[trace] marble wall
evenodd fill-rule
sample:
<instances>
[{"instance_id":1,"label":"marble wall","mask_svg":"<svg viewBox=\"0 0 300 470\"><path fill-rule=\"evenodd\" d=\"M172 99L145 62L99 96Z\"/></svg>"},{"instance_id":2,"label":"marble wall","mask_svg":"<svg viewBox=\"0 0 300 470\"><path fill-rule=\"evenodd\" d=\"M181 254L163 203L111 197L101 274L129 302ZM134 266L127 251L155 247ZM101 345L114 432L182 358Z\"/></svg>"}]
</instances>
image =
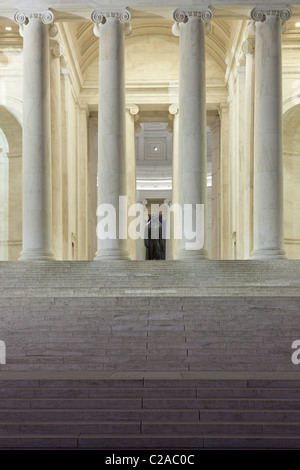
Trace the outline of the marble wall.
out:
<instances>
[{"instance_id":1,"label":"marble wall","mask_svg":"<svg viewBox=\"0 0 300 470\"><path fill-rule=\"evenodd\" d=\"M284 245L288 258L295 259L300 259L300 170L300 103L290 109L283 116L284 128L283 140L284 144L283 163L284 169L284 221Z\"/></svg>"}]
</instances>

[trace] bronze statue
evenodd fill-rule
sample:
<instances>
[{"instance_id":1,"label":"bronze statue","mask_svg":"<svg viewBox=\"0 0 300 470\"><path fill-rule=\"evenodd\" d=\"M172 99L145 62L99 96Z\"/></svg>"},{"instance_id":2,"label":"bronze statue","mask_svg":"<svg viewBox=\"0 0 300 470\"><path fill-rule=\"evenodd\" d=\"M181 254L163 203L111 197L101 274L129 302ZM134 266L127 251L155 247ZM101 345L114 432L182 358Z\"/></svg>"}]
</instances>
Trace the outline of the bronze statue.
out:
<instances>
[{"instance_id":1,"label":"bronze statue","mask_svg":"<svg viewBox=\"0 0 300 470\"><path fill-rule=\"evenodd\" d=\"M162 235L162 224L160 223L158 214L152 214L149 221L147 223L145 228L145 232L144 243L146 247L146 260L163 260L164 245L164 241Z\"/></svg>"}]
</instances>

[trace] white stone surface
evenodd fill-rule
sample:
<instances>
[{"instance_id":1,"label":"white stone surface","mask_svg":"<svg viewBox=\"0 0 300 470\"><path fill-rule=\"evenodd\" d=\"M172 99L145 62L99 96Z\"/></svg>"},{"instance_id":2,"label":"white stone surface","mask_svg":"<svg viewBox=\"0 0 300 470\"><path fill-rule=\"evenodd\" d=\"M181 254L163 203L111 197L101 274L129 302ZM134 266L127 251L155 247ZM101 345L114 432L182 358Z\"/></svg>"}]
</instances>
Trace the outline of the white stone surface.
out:
<instances>
[{"instance_id":1,"label":"white stone surface","mask_svg":"<svg viewBox=\"0 0 300 470\"><path fill-rule=\"evenodd\" d=\"M254 164L254 250L252 254L252 259L285 258L283 247L283 174L282 151L282 97L281 42L282 26L279 16L267 13L265 21L256 23L256 59L255 68L256 72L255 93Z\"/></svg>"},{"instance_id":2,"label":"white stone surface","mask_svg":"<svg viewBox=\"0 0 300 470\"><path fill-rule=\"evenodd\" d=\"M200 250L186 250L185 244L189 241L183 237L179 242L178 246L177 259L202 258L207 258L206 241L206 183L207 163L206 120L206 98L205 51L205 31L204 22L197 17L189 16L188 21L180 23L180 68L179 103L179 129L178 200L182 207L186 204L193 204L194 209L196 204L204 204L205 215L204 220L204 247Z\"/></svg>"},{"instance_id":3,"label":"white stone surface","mask_svg":"<svg viewBox=\"0 0 300 470\"><path fill-rule=\"evenodd\" d=\"M118 235L119 195L125 195L125 154L126 150L125 131L125 89L124 66L124 25L117 18L108 17L105 24L99 25L100 46L99 51L99 96L98 119L98 206L102 204L112 204L116 210L117 220L117 233ZM121 240L115 239L98 239L98 246L95 260L106 258L121 259L127 257Z\"/></svg>"},{"instance_id":4,"label":"white stone surface","mask_svg":"<svg viewBox=\"0 0 300 470\"><path fill-rule=\"evenodd\" d=\"M62 129L61 104L61 90L60 67L60 61L61 51L59 41L52 39L50 42L51 55L50 53L50 61L51 111L51 160L52 182L52 229L53 251L56 259L59 260L63 259L63 238L62 197L62 137L61 133Z\"/></svg>"},{"instance_id":5,"label":"white stone surface","mask_svg":"<svg viewBox=\"0 0 300 470\"><path fill-rule=\"evenodd\" d=\"M299 142L300 134L299 130L300 120L300 104L294 106L285 113L283 117L284 127L284 153L283 157L284 175L284 245L289 259L299 259L300 255L300 220L298 216L300 205L300 187L299 183L300 177L300 160L299 155L300 149Z\"/></svg>"},{"instance_id":6,"label":"white stone surface","mask_svg":"<svg viewBox=\"0 0 300 470\"><path fill-rule=\"evenodd\" d=\"M27 25L23 29L23 59L24 63L23 78L23 160L23 248L20 260L52 260L53 256L51 244L52 234L51 194L50 137L50 94L49 45L49 25L44 24L40 18L30 18Z\"/></svg>"},{"instance_id":7,"label":"white stone surface","mask_svg":"<svg viewBox=\"0 0 300 470\"><path fill-rule=\"evenodd\" d=\"M87 259L88 253L88 208L89 202L87 190L88 184L88 155L87 157L88 149L88 119L89 111L87 106L77 106L78 140L78 152L77 156L78 174L77 208L78 242L78 260L83 260Z\"/></svg>"},{"instance_id":8,"label":"white stone surface","mask_svg":"<svg viewBox=\"0 0 300 470\"><path fill-rule=\"evenodd\" d=\"M88 161L88 202L89 200L88 209L88 225L89 229L88 244L88 259L93 259L97 250L96 220L97 202L97 174L98 144L97 146L98 138L98 125L96 117L90 117L88 126L89 130L89 143L88 150L89 148Z\"/></svg>"},{"instance_id":9,"label":"white stone surface","mask_svg":"<svg viewBox=\"0 0 300 470\"><path fill-rule=\"evenodd\" d=\"M6 349L5 342L1 340L0 343L0 364L6 364Z\"/></svg>"},{"instance_id":10,"label":"white stone surface","mask_svg":"<svg viewBox=\"0 0 300 470\"><path fill-rule=\"evenodd\" d=\"M126 177L126 184L127 206L127 212L129 207L136 203L136 150L135 127L135 116L137 116L138 108L137 107L133 108L126 108ZM132 239L129 236L126 241L126 249L128 253L129 259L133 260L137 260L137 241ZM136 218L133 216L128 216L128 226L131 221Z\"/></svg>"},{"instance_id":11,"label":"white stone surface","mask_svg":"<svg viewBox=\"0 0 300 470\"><path fill-rule=\"evenodd\" d=\"M253 246L253 177L254 155L254 115L255 71L255 40L250 33L244 48L246 56L245 87L245 131L244 140L245 138L244 155L245 159L244 172L245 181L244 190L244 210L245 214L244 225L244 257L248 258L252 252ZM253 32L251 28L249 32Z\"/></svg>"}]
</instances>

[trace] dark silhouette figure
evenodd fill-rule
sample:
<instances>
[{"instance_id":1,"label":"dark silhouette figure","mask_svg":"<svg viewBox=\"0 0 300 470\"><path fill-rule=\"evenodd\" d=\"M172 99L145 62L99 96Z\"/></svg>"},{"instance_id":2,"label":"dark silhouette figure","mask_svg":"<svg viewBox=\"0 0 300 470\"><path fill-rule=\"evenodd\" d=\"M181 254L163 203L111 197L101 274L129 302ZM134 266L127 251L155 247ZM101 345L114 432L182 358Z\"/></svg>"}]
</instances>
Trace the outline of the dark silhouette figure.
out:
<instances>
[{"instance_id":1,"label":"dark silhouette figure","mask_svg":"<svg viewBox=\"0 0 300 470\"><path fill-rule=\"evenodd\" d=\"M162 237L162 225L159 220L159 216L157 214L153 214L147 224L146 223L145 232L144 243L146 247L146 260L162 260L163 258L164 245L164 241Z\"/></svg>"}]
</instances>

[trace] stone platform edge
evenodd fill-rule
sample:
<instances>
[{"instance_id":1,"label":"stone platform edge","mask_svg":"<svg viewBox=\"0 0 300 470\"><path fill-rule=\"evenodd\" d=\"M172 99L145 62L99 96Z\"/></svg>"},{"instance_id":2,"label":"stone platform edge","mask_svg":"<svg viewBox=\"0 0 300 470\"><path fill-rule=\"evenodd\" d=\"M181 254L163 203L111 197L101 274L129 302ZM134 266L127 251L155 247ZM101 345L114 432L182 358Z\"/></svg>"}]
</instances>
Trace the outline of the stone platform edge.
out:
<instances>
[{"instance_id":1,"label":"stone platform edge","mask_svg":"<svg viewBox=\"0 0 300 470\"><path fill-rule=\"evenodd\" d=\"M294 372L274 371L267 372L263 371L184 371L115 371L50 371L1 371L1 364L0 367L0 381L11 380L84 380L153 380L165 381L172 380L181 380L185 381L190 380L196 381L213 380L218 380L222 381L231 380L291 380L300 380L300 369Z\"/></svg>"}]
</instances>

